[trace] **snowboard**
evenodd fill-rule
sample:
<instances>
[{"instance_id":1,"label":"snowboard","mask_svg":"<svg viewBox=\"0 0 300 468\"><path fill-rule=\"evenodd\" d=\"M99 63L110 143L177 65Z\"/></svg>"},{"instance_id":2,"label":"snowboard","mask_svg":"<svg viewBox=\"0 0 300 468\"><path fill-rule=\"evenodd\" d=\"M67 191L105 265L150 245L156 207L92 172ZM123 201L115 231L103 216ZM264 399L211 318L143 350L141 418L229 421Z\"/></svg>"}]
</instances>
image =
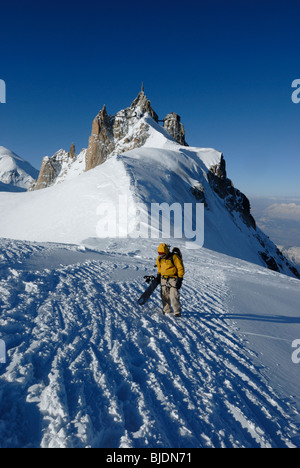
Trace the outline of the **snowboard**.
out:
<instances>
[{"instance_id":1,"label":"snowboard","mask_svg":"<svg viewBox=\"0 0 300 468\"><path fill-rule=\"evenodd\" d=\"M140 305L144 305L148 300L155 290L160 283L160 278L159 280L156 276L150 283L148 287L138 300L138 304Z\"/></svg>"}]
</instances>

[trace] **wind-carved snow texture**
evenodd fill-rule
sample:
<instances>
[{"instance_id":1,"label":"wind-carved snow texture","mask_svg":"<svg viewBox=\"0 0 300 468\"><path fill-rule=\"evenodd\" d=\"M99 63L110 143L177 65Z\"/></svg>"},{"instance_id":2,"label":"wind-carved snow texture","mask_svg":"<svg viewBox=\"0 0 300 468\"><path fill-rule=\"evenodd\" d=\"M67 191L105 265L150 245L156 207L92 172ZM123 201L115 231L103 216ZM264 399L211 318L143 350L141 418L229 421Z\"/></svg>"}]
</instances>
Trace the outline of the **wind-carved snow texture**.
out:
<instances>
[{"instance_id":1,"label":"wind-carved snow texture","mask_svg":"<svg viewBox=\"0 0 300 468\"><path fill-rule=\"evenodd\" d=\"M292 447L297 428L292 421L296 411L291 402L280 397L253 363L254 355L245 345L233 322L226 318L231 297L225 274L216 264L217 254L203 252L198 261L191 257L186 259L187 276L182 289L183 318L179 319L162 315L159 292L155 294L144 309L137 306L136 300L144 290L143 275L152 273L155 244L150 240L142 253L135 240L130 251L115 243L102 251L94 252L81 247L1 240L0 297L1 304L0 335L7 345L7 364L0 366L0 446L5 447L178 447Z\"/></svg>"}]
</instances>

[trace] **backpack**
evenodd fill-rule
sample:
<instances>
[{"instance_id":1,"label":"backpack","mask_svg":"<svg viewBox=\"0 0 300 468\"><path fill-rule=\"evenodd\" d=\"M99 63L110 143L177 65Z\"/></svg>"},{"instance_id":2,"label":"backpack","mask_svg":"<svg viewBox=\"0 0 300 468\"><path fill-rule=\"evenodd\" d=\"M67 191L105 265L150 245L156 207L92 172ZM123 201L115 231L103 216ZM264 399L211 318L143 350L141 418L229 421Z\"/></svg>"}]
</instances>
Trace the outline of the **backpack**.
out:
<instances>
[{"instance_id":1,"label":"backpack","mask_svg":"<svg viewBox=\"0 0 300 468\"><path fill-rule=\"evenodd\" d=\"M182 259L182 255L181 251L178 247L174 247L170 253L169 259L170 259L173 265L174 266L175 266L173 258L174 255L176 255L181 259ZM160 263L161 259L161 257L159 260Z\"/></svg>"},{"instance_id":2,"label":"backpack","mask_svg":"<svg viewBox=\"0 0 300 468\"><path fill-rule=\"evenodd\" d=\"M171 253L173 257L174 254L180 257L180 259L182 259L182 255L181 251L178 247L174 247Z\"/></svg>"}]
</instances>

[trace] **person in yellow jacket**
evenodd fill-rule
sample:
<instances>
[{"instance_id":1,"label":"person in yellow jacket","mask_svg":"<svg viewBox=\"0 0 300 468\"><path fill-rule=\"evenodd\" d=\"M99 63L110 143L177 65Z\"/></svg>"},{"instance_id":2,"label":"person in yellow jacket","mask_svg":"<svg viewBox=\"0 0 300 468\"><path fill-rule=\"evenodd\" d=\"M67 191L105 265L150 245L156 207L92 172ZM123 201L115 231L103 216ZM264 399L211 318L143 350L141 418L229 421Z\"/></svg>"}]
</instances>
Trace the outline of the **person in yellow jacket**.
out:
<instances>
[{"instance_id":1,"label":"person in yellow jacket","mask_svg":"<svg viewBox=\"0 0 300 468\"><path fill-rule=\"evenodd\" d=\"M165 243L161 243L158 248L158 257L156 262L158 270L158 275L161 281L161 293L163 309L163 314L169 314L173 311L176 317L181 317L181 308L179 291L181 287L185 271L181 257L175 253L171 253L168 247Z\"/></svg>"}]
</instances>

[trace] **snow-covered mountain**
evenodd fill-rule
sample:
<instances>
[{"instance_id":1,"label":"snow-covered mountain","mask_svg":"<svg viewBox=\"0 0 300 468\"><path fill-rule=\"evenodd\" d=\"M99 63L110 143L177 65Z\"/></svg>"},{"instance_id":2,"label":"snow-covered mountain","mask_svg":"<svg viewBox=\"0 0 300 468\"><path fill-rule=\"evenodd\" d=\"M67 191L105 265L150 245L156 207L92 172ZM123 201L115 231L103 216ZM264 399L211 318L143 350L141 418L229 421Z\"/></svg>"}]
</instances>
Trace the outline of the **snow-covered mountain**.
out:
<instances>
[{"instance_id":1,"label":"snow-covered mountain","mask_svg":"<svg viewBox=\"0 0 300 468\"><path fill-rule=\"evenodd\" d=\"M38 171L29 163L25 161L20 157L10 150L0 145L0 191L13 192L17 192L26 191L37 178L38 176Z\"/></svg>"},{"instance_id":2,"label":"snow-covered mountain","mask_svg":"<svg viewBox=\"0 0 300 468\"><path fill-rule=\"evenodd\" d=\"M234 187L226 172L226 166L223 154L213 149L189 147L183 138L184 130L172 113L164 121L165 127L159 125L157 116L142 90L129 108L110 117L104 107L94 120L88 148L77 156L73 146L68 153L61 150L54 157L44 159L35 190L12 199L9 194L0 194L0 208L6 221L0 227L0 236L23 240L80 243L99 237L102 207L114 206L120 219L120 200L126 201L125 211L128 216L129 231L133 234L140 222L139 207L141 203L149 210L152 203L183 204L205 203L205 227L204 246L209 249L271 268L276 271L299 277L299 273L257 226L250 210L250 204L246 196Z\"/></svg>"},{"instance_id":3,"label":"snow-covered mountain","mask_svg":"<svg viewBox=\"0 0 300 468\"><path fill-rule=\"evenodd\" d=\"M298 272L256 225L248 200L228 179L223 154L213 149L187 147L182 126L177 114L168 114L162 127L143 91L130 107L111 117L103 108L94 120L88 148L76 154L73 144L69 152L61 150L54 157L44 159L35 190L22 193L0 193L0 447L81 447L126 448L270 447L300 447L299 400L300 325L299 312L300 294ZM170 242L182 250L186 272L181 290L182 318L162 315L159 287L144 308L137 305L137 299L145 289L144 275L156 274L155 261L159 239L138 236L147 225L145 216L151 203L164 203L168 205L205 203L204 248L189 249L185 238L170 238ZM108 225L116 228L115 236L103 237Z\"/></svg>"}]
</instances>

